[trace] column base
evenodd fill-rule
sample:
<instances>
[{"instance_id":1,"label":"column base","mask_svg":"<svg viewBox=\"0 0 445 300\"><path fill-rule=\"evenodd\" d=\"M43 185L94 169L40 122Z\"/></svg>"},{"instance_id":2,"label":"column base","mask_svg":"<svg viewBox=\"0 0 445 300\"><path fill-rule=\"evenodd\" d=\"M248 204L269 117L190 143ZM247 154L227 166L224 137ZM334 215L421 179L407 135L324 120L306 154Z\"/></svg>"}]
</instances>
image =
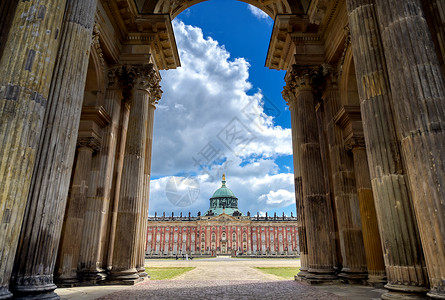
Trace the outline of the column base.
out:
<instances>
[{"instance_id":1,"label":"column base","mask_svg":"<svg viewBox=\"0 0 445 300\"><path fill-rule=\"evenodd\" d=\"M300 267L300 269L299 273L295 276L295 280L300 280L300 281L306 278L306 277L308 273L308 268L306 267Z\"/></svg>"},{"instance_id":2,"label":"column base","mask_svg":"<svg viewBox=\"0 0 445 300\"><path fill-rule=\"evenodd\" d=\"M148 276L149 275L145 272L145 268L143 267L137 267L137 269L139 277L144 278Z\"/></svg>"},{"instance_id":3,"label":"column base","mask_svg":"<svg viewBox=\"0 0 445 300\"><path fill-rule=\"evenodd\" d=\"M8 289L8 287L1 287L0 290L0 300L6 299L10 299L14 296L13 295Z\"/></svg>"},{"instance_id":4,"label":"column base","mask_svg":"<svg viewBox=\"0 0 445 300\"><path fill-rule=\"evenodd\" d=\"M28 276L20 279L21 284L25 282L30 284L15 285L11 288L14 295L14 299L26 300L37 299L51 300L56 299L60 299L60 297L54 292L57 287L54 283L38 284L43 281L47 281L51 277L52 282L52 276ZM46 277L43 279L41 278Z\"/></svg>"},{"instance_id":5,"label":"column base","mask_svg":"<svg viewBox=\"0 0 445 300\"><path fill-rule=\"evenodd\" d=\"M331 284L335 282L338 282L338 278L335 274L334 270L318 269L308 268L308 273L305 277L306 281L310 284Z\"/></svg>"},{"instance_id":6,"label":"column base","mask_svg":"<svg viewBox=\"0 0 445 300\"><path fill-rule=\"evenodd\" d=\"M383 289L384 287L387 283L386 273L384 272L383 272L380 274L375 274L371 275L372 274L368 273L368 277L367 282L366 280L367 285Z\"/></svg>"},{"instance_id":7,"label":"column base","mask_svg":"<svg viewBox=\"0 0 445 300\"><path fill-rule=\"evenodd\" d=\"M366 272L353 272L342 269L341 273L340 273L337 275L342 282L346 283L350 283L354 284L355 283L361 284L365 283L368 277L368 273Z\"/></svg>"},{"instance_id":8,"label":"column base","mask_svg":"<svg viewBox=\"0 0 445 300\"><path fill-rule=\"evenodd\" d=\"M428 296L434 299L445 299L445 292L443 291L431 290L427 293L427 297Z\"/></svg>"},{"instance_id":9,"label":"column base","mask_svg":"<svg viewBox=\"0 0 445 300\"><path fill-rule=\"evenodd\" d=\"M109 278L106 283L109 284L118 284L129 285L133 285L144 280L140 277L136 268L127 269L127 270L119 271L111 271L110 274Z\"/></svg>"},{"instance_id":10,"label":"column base","mask_svg":"<svg viewBox=\"0 0 445 300\"><path fill-rule=\"evenodd\" d=\"M62 278L58 278L56 279L56 283L57 287L62 288L66 288L73 287L78 285L80 281L79 280L77 277L66 277Z\"/></svg>"},{"instance_id":11,"label":"column base","mask_svg":"<svg viewBox=\"0 0 445 300\"><path fill-rule=\"evenodd\" d=\"M388 293L382 294L381 298L385 300L400 299L414 300L421 299L429 299L426 295L427 291L429 290L424 287L409 286L399 285L388 284L384 286L384 287L389 290Z\"/></svg>"},{"instance_id":12,"label":"column base","mask_svg":"<svg viewBox=\"0 0 445 300\"><path fill-rule=\"evenodd\" d=\"M85 271L81 271L79 272L79 276L80 280L84 283L87 283L96 284L106 279L107 275L105 272L105 270L99 269L97 270Z\"/></svg>"}]
</instances>

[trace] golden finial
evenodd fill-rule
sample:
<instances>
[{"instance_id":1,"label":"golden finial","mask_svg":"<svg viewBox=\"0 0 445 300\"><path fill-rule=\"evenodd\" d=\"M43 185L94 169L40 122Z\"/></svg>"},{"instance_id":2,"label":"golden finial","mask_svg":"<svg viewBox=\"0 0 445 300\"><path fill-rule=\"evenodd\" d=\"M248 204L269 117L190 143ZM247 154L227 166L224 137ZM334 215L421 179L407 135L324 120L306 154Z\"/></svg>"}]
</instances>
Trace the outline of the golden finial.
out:
<instances>
[{"instance_id":1,"label":"golden finial","mask_svg":"<svg viewBox=\"0 0 445 300\"><path fill-rule=\"evenodd\" d=\"M222 181L225 181L225 173L223 173L222 177Z\"/></svg>"}]
</instances>

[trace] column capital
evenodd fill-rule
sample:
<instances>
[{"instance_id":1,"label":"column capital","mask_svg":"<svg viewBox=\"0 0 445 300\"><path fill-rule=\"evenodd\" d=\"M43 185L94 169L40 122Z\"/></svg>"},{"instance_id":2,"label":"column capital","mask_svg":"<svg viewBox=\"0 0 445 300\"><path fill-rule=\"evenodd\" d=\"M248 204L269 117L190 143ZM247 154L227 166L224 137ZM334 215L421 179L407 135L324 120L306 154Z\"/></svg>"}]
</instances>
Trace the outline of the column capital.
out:
<instances>
[{"instance_id":1,"label":"column capital","mask_svg":"<svg viewBox=\"0 0 445 300\"><path fill-rule=\"evenodd\" d=\"M158 76L159 76L156 71L153 64L149 63L150 64L128 64L123 66L123 75L124 89L133 91L136 90L143 90L148 91L151 86L155 84Z\"/></svg>"},{"instance_id":2,"label":"column capital","mask_svg":"<svg viewBox=\"0 0 445 300\"><path fill-rule=\"evenodd\" d=\"M160 83L160 76L159 79L150 87L150 91L149 89L151 95L150 100L150 105L156 107L156 106L161 98L163 92L159 83Z\"/></svg>"},{"instance_id":3,"label":"column capital","mask_svg":"<svg viewBox=\"0 0 445 300\"><path fill-rule=\"evenodd\" d=\"M345 145L345 149L348 151L354 151L354 149L361 148L365 148L365 141L364 136L351 136L344 141Z\"/></svg>"},{"instance_id":4,"label":"column capital","mask_svg":"<svg viewBox=\"0 0 445 300\"><path fill-rule=\"evenodd\" d=\"M289 88L294 89L297 93L305 90L316 91L320 89L322 85L323 81L323 65L298 65L294 64L290 69L287 74L285 78L287 84Z\"/></svg>"},{"instance_id":5,"label":"column capital","mask_svg":"<svg viewBox=\"0 0 445 300\"><path fill-rule=\"evenodd\" d=\"M110 67L107 72L108 82L108 88L117 89L122 90L124 86L123 83L122 78L123 70L122 65L117 65Z\"/></svg>"},{"instance_id":6,"label":"column capital","mask_svg":"<svg viewBox=\"0 0 445 300\"><path fill-rule=\"evenodd\" d=\"M158 71L152 63L147 64L128 64L121 66L122 70L120 76L120 80L123 85L123 91L124 99L130 100L133 92L137 90L143 91L148 93L151 95L150 100L150 105L156 105L162 95L162 91L159 84L161 80L161 77Z\"/></svg>"},{"instance_id":7,"label":"column capital","mask_svg":"<svg viewBox=\"0 0 445 300\"><path fill-rule=\"evenodd\" d=\"M322 72L322 76L324 80L328 82L328 89L329 87L333 88L337 88L338 80L340 74L339 73L332 65L328 64L322 64L321 68Z\"/></svg>"},{"instance_id":8,"label":"column capital","mask_svg":"<svg viewBox=\"0 0 445 300\"><path fill-rule=\"evenodd\" d=\"M100 151L101 141L94 137L78 137L76 145L77 149L78 148L86 147L91 149L94 151Z\"/></svg>"}]
</instances>

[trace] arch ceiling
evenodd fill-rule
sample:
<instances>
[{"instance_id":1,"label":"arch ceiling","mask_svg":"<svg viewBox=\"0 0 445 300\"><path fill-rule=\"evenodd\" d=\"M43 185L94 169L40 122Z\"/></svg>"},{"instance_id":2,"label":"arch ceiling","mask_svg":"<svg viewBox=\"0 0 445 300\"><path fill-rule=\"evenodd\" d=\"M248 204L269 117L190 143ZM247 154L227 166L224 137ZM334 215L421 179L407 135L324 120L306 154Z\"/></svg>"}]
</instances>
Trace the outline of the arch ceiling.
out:
<instances>
[{"instance_id":1,"label":"arch ceiling","mask_svg":"<svg viewBox=\"0 0 445 300\"><path fill-rule=\"evenodd\" d=\"M277 14L305 14L307 11L311 0L243 0L241 1L252 5L262 10L272 18L274 19ZM207 0L134 0L140 13L170 14L174 18L186 9L198 3L206 1Z\"/></svg>"}]
</instances>

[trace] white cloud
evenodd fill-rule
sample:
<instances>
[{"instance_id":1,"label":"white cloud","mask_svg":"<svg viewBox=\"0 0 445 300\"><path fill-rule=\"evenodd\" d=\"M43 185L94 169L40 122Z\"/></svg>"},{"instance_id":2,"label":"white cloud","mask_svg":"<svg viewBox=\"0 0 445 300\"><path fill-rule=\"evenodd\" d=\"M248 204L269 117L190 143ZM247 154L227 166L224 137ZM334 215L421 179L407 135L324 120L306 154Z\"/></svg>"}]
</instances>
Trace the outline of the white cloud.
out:
<instances>
[{"instance_id":1,"label":"white cloud","mask_svg":"<svg viewBox=\"0 0 445 300\"><path fill-rule=\"evenodd\" d=\"M162 88L164 92L155 114L155 120L152 167L152 177L159 178L151 181L150 200L150 214L175 211L175 213L191 211L194 216L198 211L205 212L209 205L209 199L215 190L219 188L222 172L226 172L228 185L239 199L239 207L244 214L248 211L255 215L258 210L264 211L294 205L289 199L293 197L293 173L279 173L279 167L274 160L279 156L292 154L290 129L274 125L273 117L266 114L265 106L272 106L259 90L253 95L246 94L253 87L249 80L249 63L243 58L232 59L229 52L210 37L204 38L202 30L175 20L173 23L182 66L176 70L162 71ZM188 207L179 207L172 204L166 194L166 188L170 175L193 174L199 185L199 195ZM204 172L199 165L205 165Z\"/></svg>"},{"instance_id":2,"label":"white cloud","mask_svg":"<svg viewBox=\"0 0 445 300\"><path fill-rule=\"evenodd\" d=\"M248 4L248 8L249 10L256 18L261 19L267 19L270 17L265 12L258 8L250 4Z\"/></svg>"}]
</instances>

